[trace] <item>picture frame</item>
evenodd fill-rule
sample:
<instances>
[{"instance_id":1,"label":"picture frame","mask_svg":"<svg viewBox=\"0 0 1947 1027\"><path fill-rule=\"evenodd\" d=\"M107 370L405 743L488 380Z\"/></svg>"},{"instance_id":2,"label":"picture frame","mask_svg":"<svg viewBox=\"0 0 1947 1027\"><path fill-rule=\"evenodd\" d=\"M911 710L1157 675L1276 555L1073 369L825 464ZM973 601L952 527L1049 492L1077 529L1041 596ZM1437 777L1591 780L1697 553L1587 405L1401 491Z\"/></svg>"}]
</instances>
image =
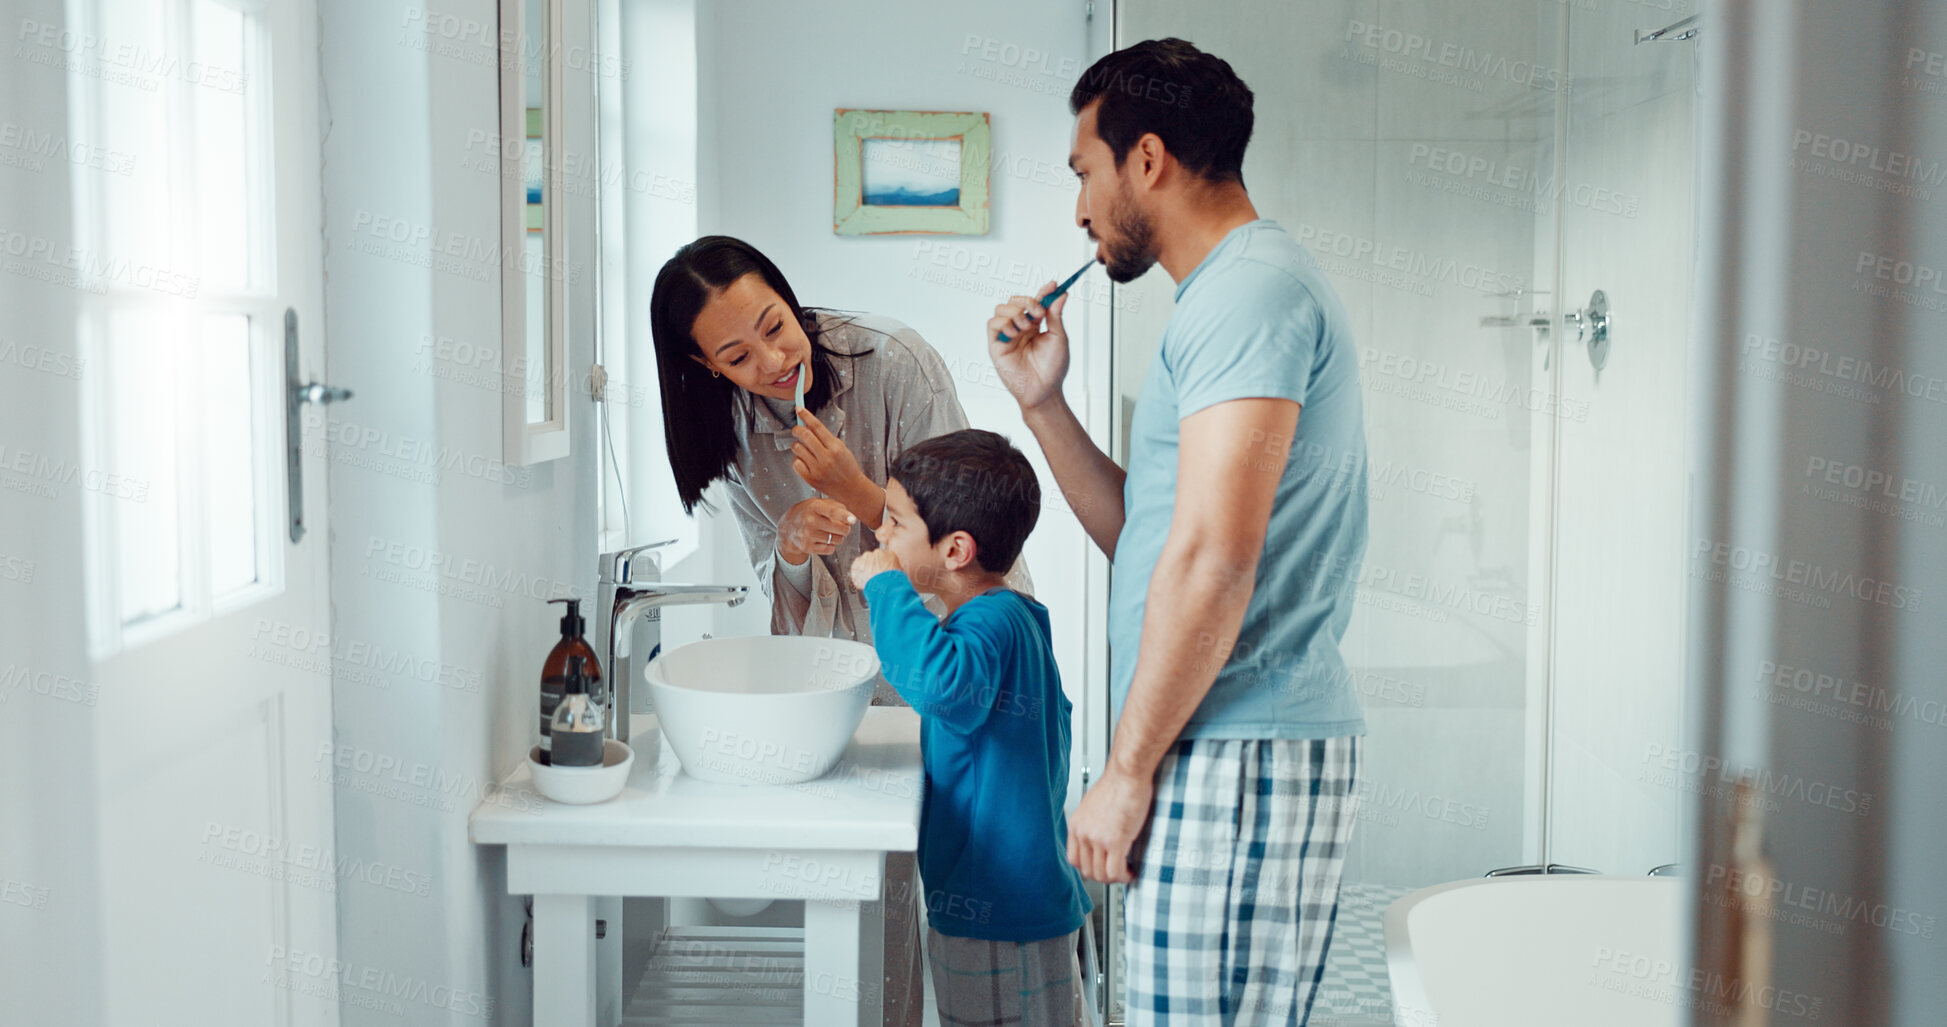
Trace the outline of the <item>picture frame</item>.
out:
<instances>
[{"instance_id":1,"label":"picture frame","mask_svg":"<svg viewBox=\"0 0 1947 1027\"><path fill-rule=\"evenodd\" d=\"M834 114L834 234L842 235L931 234L985 235L990 223L989 192L991 133L989 115L983 112L898 111L839 108Z\"/></svg>"}]
</instances>

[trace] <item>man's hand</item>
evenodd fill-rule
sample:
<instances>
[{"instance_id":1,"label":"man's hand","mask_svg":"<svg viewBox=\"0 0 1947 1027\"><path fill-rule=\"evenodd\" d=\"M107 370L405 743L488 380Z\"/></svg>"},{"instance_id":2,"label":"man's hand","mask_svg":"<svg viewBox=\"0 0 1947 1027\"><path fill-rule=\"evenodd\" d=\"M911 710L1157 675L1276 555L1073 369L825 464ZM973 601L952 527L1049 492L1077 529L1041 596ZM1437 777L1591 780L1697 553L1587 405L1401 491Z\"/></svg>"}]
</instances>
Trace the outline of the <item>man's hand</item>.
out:
<instances>
[{"instance_id":1,"label":"man's hand","mask_svg":"<svg viewBox=\"0 0 1947 1027\"><path fill-rule=\"evenodd\" d=\"M882 571L902 569L900 562L895 554L883 547L862 553L853 562L850 568L850 576L854 587L862 590L871 578Z\"/></svg>"},{"instance_id":2,"label":"man's hand","mask_svg":"<svg viewBox=\"0 0 1947 1027\"><path fill-rule=\"evenodd\" d=\"M1033 297L1017 295L995 308L995 314L987 324L987 338L991 357L1003 382L1024 411L1031 410L1060 395L1061 384L1069 365L1069 346L1061 316L1068 299L1066 294L1045 310L1037 298L1054 290L1057 283L1050 281ZM1010 338L1002 343L997 336L1004 332ZM1039 324L1045 315L1047 322L1045 329Z\"/></svg>"},{"instance_id":3,"label":"man's hand","mask_svg":"<svg viewBox=\"0 0 1947 1027\"><path fill-rule=\"evenodd\" d=\"M1150 815L1154 794L1153 781L1116 771L1112 766L1084 795L1069 823L1067 858L1086 878L1106 883L1129 883L1135 879L1129 864L1134 843L1142 833Z\"/></svg>"}]
</instances>

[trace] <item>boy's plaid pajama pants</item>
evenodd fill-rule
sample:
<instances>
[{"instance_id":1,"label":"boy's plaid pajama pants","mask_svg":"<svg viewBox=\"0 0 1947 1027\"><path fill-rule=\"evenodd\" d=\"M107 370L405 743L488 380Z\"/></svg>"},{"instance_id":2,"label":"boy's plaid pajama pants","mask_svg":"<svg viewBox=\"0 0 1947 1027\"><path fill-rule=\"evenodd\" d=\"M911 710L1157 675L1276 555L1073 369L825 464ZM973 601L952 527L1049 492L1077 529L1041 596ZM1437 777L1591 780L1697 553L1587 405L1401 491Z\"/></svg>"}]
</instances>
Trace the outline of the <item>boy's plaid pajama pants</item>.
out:
<instances>
[{"instance_id":1,"label":"boy's plaid pajama pants","mask_svg":"<svg viewBox=\"0 0 1947 1027\"><path fill-rule=\"evenodd\" d=\"M1356 812L1358 738L1344 736L1311 740L1179 740L1160 764L1151 822L1137 854L1136 881L1126 889L1123 948L1129 1026L1305 1024L1317 993L1336 915L1341 871Z\"/></svg>"}]
</instances>

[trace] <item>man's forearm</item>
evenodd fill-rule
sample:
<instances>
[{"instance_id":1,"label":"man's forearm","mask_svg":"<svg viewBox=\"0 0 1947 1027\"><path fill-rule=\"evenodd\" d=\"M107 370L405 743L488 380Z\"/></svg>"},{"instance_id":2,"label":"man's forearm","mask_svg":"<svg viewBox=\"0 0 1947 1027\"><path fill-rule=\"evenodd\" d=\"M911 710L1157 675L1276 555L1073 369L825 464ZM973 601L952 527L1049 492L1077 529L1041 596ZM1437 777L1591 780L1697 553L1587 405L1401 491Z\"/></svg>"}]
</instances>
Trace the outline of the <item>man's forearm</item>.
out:
<instances>
[{"instance_id":1,"label":"man's forearm","mask_svg":"<svg viewBox=\"0 0 1947 1027\"><path fill-rule=\"evenodd\" d=\"M1037 408L1023 412L1024 419L1040 445L1064 497L1092 540L1112 560L1124 520L1123 491L1125 472L1096 445L1064 399L1057 397Z\"/></svg>"},{"instance_id":2,"label":"man's forearm","mask_svg":"<svg viewBox=\"0 0 1947 1027\"><path fill-rule=\"evenodd\" d=\"M1114 733L1108 769L1148 780L1208 692L1233 647L1254 587L1254 562L1192 542L1180 547L1165 546L1149 583L1135 675Z\"/></svg>"}]
</instances>

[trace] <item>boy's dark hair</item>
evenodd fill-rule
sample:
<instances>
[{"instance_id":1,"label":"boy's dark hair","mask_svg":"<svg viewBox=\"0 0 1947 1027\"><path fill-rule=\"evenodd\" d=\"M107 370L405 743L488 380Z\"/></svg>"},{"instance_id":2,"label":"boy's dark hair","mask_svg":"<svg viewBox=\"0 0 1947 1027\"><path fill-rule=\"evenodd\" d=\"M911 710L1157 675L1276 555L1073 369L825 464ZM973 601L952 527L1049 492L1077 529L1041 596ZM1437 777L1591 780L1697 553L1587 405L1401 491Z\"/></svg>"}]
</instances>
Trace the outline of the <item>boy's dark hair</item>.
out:
<instances>
[{"instance_id":1,"label":"boy's dark hair","mask_svg":"<svg viewBox=\"0 0 1947 1027\"><path fill-rule=\"evenodd\" d=\"M1242 182L1241 163L1254 126L1253 94L1227 62L1175 37L1141 42L1101 57L1077 81L1068 100L1075 115L1100 98L1095 131L1111 150L1119 170L1133 146L1144 134L1155 133L1182 166L1210 183Z\"/></svg>"},{"instance_id":2,"label":"boy's dark hair","mask_svg":"<svg viewBox=\"0 0 1947 1027\"><path fill-rule=\"evenodd\" d=\"M989 572L1004 573L1011 568L1038 518L1040 492L1035 472L1023 454L1003 436L987 430L964 429L924 440L902 451L889 468L887 477L899 480L927 526L931 545L954 531L966 531L976 542L976 563Z\"/></svg>"}]
</instances>

